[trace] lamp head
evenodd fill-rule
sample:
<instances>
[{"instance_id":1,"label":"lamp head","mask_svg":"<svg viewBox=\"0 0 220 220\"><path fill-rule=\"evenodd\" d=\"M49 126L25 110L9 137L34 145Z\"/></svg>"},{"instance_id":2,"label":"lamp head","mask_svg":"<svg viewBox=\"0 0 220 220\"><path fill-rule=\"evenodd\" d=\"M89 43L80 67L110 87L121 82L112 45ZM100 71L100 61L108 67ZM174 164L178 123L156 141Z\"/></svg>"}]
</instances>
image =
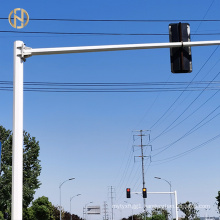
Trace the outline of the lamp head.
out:
<instances>
[{"instance_id":1,"label":"lamp head","mask_svg":"<svg viewBox=\"0 0 220 220\"><path fill-rule=\"evenodd\" d=\"M162 179L159 177L154 177L154 178L158 179Z\"/></svg>"}]
</instances>

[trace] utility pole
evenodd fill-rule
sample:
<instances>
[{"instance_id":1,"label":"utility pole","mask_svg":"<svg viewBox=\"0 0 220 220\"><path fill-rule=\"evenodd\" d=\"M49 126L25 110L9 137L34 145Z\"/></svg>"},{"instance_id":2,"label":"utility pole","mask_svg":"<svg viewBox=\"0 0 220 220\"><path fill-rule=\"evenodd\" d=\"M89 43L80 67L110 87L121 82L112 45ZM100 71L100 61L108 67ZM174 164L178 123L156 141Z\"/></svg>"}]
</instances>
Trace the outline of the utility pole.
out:
<instances>
[{"instance_id":1,"label":"utility pole","mask_svg":"<svg viewBox=\"0 0 220 220\"><path fill-rule=\"evenodd\" d=\"M144 163L144 157L147 157L145 156L144 155L143 147L146 146L151 146L151 150L152 150L152 146L150 145L143 145L143 136L149 136L149 141L150 139L150 134L143 133L149 131L147 130L138 130L137 132L141 133L137 135L133 135L135 136L139 136L141 139L141 144L139 145L134 145L132 146L136 146L141 148L141 156L134 156L137 157L141 157L142 165L142 180L143 188L147 188L145 186L145 178ZM147 199L143 198L144 209L145 217L146 219L146 200Z\"/></svg>"},{"instance_id":2,"label":"utility pole","mask_svg":"<svg viewBox=\"0 0 220 220\"><path fill-rule=\"evenodd\" d=\"M113 205L113 199L115 198L114 193L115 195L115 190L112 185L111 187L110 185L109 189L110 191L111 205L111 211L112 217L111 215L111 220L114 220L114 213L113 210L114 212Z\"/></svg>"},{"instance_id":3,"label":"utility pole","mask_svg":"<svg viewBox=\"0 0 220 220\"><path fill-rule=\"evenodd\" d=\"M103 220L108 220L108 206L106 201L104 201L104 215Z\"/></svg>"}]
</instances>

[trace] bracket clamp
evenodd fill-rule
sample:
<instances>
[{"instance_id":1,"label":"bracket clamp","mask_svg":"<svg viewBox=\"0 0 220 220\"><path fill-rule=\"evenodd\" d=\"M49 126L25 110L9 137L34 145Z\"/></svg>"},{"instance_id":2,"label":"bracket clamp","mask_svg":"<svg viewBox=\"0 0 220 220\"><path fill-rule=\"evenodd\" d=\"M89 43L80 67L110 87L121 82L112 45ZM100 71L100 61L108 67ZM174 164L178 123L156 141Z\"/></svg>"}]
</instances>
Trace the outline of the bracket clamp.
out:
<instances>
[{"instance_id":1,"label":"bracket clamp","mask_svg":"<svg viewBox=\"0 0 220 220\"><path fill-rule=\"evenodd\" d=\"M17 55L20 56L23 61L24 62L27 60L25 59L32 56L31 51L32 48L24 46L26 45L24 44L20 47L18 48L21 50L21 54Z\"/></svg>"}]
</instances>

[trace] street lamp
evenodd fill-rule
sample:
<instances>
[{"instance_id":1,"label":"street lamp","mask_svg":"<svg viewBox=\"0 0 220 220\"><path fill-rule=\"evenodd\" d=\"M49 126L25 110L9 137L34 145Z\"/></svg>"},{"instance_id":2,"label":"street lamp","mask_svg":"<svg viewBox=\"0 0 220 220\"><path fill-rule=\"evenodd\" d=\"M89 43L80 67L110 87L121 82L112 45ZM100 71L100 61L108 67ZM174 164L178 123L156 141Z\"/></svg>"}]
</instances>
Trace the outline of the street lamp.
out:
<instances>
[{"instance_id":1,"label":"street lamp","mask_svg":"<svg viewBox=\"0 0 220 220\"><path fill-rule=\"evenodd\" d=\"M81 195L82 194L78 194L70 198L70 212L71 216L70 220L72 220L71 205L71 202L73 198Z\"/></svg>"},{"instance_id":2,"label":"street lamp","mask_svg":"<svg viewBox=\"0 0 220 220\"><path fill-rule=\"evenodd\" d=\"M76 178L71 178L69 179L68 179L61 183L59 187L60 191L60 220L62 220L61 217L61 188L64 183L71 180L75 179Z\"/></svg>"},{"instance_id":3,"label":"street lamp","mask_svg":"<svg viewBox=\"0 0 220 220\"><path fill-rule=\"evenodd\" d=\"M131 205L132 215L132 220L133 220L133 211L132 204L127 202L128 201L123 201L126 203Z\"/></svg>"},{"instance_id":4,"label":"street lamp","mask_svg":"<svg viewBox=\"0 0 220 220\"><path fill-rule=\"evenodd\" d=\"M86 215L85 220L87 219L87 205L94 202L90 202L86 204L85 207L85 217Z\"/></svg>"},{"instance_id":5,"label":"street lamp","mask_svg":"<svg viewBox=\"0 0 220 220\"><path fill-rule=\"evenodd\" d=\"M171 181L168 181L159 177L154 177L154 178L166 181L169 185L170 187L170 192L171 206L171 216L172 220L173 220L172 206L172 201L171 188Z\"/></svg>"}]
</instances>

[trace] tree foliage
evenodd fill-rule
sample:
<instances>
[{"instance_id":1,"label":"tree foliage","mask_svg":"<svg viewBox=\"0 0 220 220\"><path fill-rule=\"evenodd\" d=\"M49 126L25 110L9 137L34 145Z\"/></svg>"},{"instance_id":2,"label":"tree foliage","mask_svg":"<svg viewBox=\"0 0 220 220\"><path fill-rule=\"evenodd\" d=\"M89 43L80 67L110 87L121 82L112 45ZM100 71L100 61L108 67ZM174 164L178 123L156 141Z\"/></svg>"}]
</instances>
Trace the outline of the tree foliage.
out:
<instances>
[{"instance_id":1,"label":"tree foliage","mask_svg":"<svg viewBox=\"0 0 220 220\"><path fill-rule=\"evenodd\" d=\"M155 220L159 218L160 219L168 220L170 215L170 214L166 208L158 207L154 207L156 208L153 208L151 212L152 214L152 219Z\"/></svg>"},{"instance_id":2,"label":"tree foliage","mask_svg":"<svg viewBox=\"0 0 220 220\"><path fill-rule=\"evenodd\" d=\"M29 206L34 197L36 190L40 187L40 183L38 179L40 174L41 170L40 160L38 159L39 155L39 149L40 151L39 143L36 139L26 132L24 132L23 151L23 205L24 211ZM2 143L2 159L1 163L0 182L0 210L2 213L6 212L10 214L11 206L11 199L12 177L12 132L6 129L2 126L0 126L0 139Z\"/></svg>"},{"instance_id":3,"label":"tree foliage","mask_svg":"<svg viewBox=\"0 0 220 220\"><path fill-rule=\"evenodd\" d=\"M146 215L146 219L145 217L145 213L141 213L137 215L133 215L133 219L132 216L127 217L129 218L124 218L121 220L144 220L142 219L149 220L167 220L170 214L167 210L166 208L158 207L151 209L151 213L147 212Z\"/></svg>"},{"instance_id":4,"label":"tree foliage","mask_svg":"<svg viewBox=\"0 0 220 220\"><path fill-rule=\"evenodd\" d=\"M4 216L2 212L0 210L0 220L4 220Z\"/></svg>"},{"instance_id":5,"label":"tree foliage","mask_svg":"<svg viewBox=\"0 0 220 220\"><path fill-rule=\"evenodd\" d=\"M40 197L33 202L31 207L28 208L24 214L24 220L60 220L60 213L59 206L55 206L49 201L47 197L43 196L41 197ZM68 220L70 219L71 215L70 213L63 210L62 210L61 214L62 216L62 220ZM79 216L72 214L72 220L83 220Z\"/></svg>"},{"instance_id":6,"label":"tree foliage","mask_svg":"<svg viewBox=\"0 0 220 220\"><path fill-rule=\"evenodd\" d=\"M184 219L186 220L193 219L198 219L197 215L199 211L197 210L196 210L195 206L198 204L187 201L186 203L182 203L178 204L178 207L185 215Z\"/></svg>"},{"instance_id":7,"label":"tree foliage","mask_svg":"<svg viewBox=\"0 0 220 220\"><path fill-rule=\"evenodd\" d=\"M28 220L54 220L53 211L53 207L51 202L49 202L48 198L44 196L40 197L33 202L31 207L29 208L28 209Z\"/></svg>"}]
</instances>

